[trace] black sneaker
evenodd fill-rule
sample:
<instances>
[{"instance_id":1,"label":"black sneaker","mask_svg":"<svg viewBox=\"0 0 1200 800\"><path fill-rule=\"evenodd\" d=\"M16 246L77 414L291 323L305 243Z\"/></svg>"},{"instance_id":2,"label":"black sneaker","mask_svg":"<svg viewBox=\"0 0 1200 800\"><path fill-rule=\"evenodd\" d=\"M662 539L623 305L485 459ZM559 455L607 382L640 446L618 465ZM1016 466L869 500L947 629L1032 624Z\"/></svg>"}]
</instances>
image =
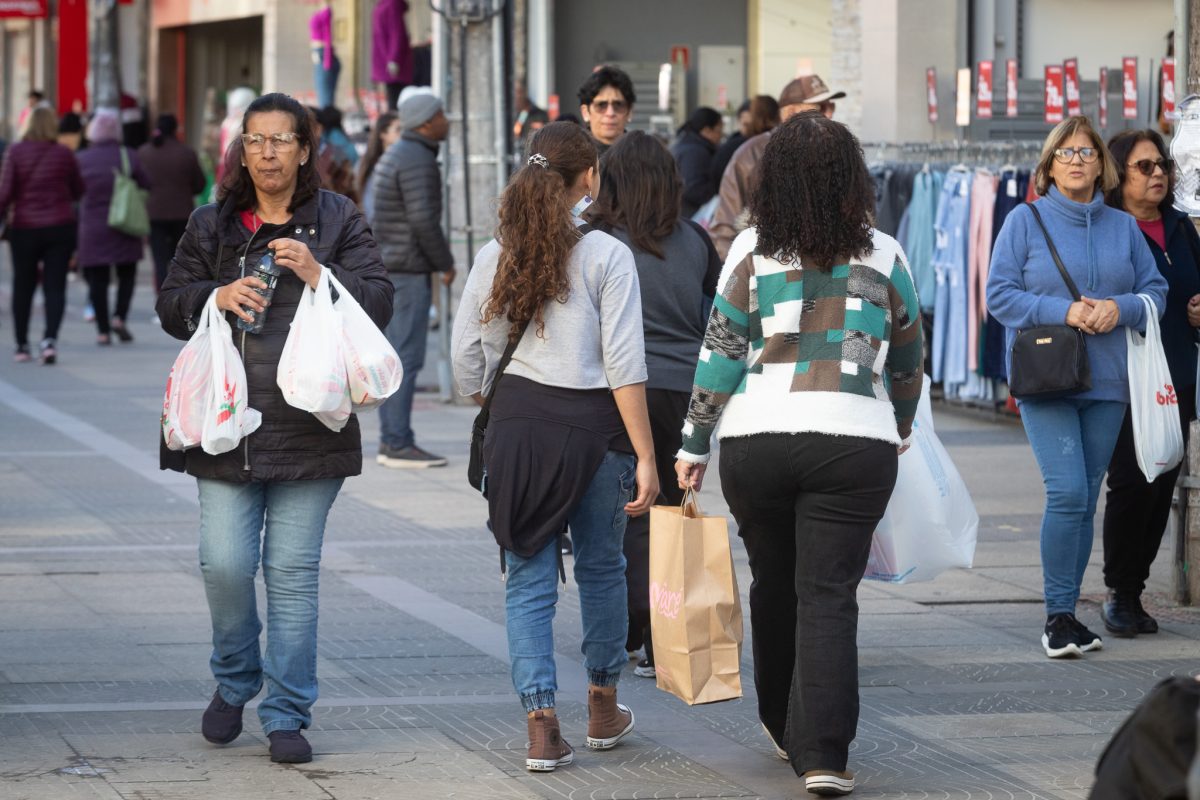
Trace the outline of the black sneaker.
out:
<instances>
[{"instance_id":1,"label":"black sneaker","mask_svg":"<svg viewBox=\"0 0 1200 800\"><path fill-rule=\"evenodd\" d=\"M1048 658L1078 657L1082 655L1082 651L1076 639L1076 630L1073 615L1065 613L1050 615L1047 619L1041 641Z\"/></svg>"},{"instance_id":2,"label":"black sneaker","mask_svg":"<svg viewBox=\"0 0 1200 800\"><path fill-rule=\"evenodd\" d=\"M1118 637L1129 638L1135 637L1139 631L1133 607L1133 598L1127 593L1110 590L1101 608L1101 617L1107 631Z\"/></svg>"},{"instance_id":3,"label":"black sneaker","mask_svg":"<svg viewBox=\"0 0 1200 800\"><path fill-rule=\"evenodd\" d=\"M639 661L634 670L634 674L639 677L646 678L656 678L656 672L654 664L648 658L644 658Z\"/></svg>"},{"instance_id":4,"label":"black sneaker","mask_svg":"<svg viewBox=\"0 0 1200 800\"><path fill-rule=\"evenodd\" d=\"M414 445L406 448L395 448L385 445L381 445L377 459L377 463L383 466L391 468L420 468L441 467L447 465L447 459L430 453Z\"/></svg>"},{"instance_id":5,"label":"black sneaker","mask_svg":"<svg viewBox=\"0 0 1200 800\"><path fill-rule=\"evenodd\" d=\"M1138 634L1152 634L1157 633L1159 629L1157 621L1150 615L1146 611L1142 605L1140 595L1133 598L1132 603L1133 609L1133 613L1136 623Z\"/></svg>"},{"instance_id":6,"label":"black sneaker","mask_svg":"<svg viewBox=\"0 0 1200 800\"><path fill-rule=\"evenodd\" d=\"M243 730L242 719L244 706L234 706L224 701L219 691L214 692L213 697L202 718L202 735L208 741L215 744L228 744L238 737Z\"/></svg>"},{"instance_id":7,"label":"black sneaker","mask_svg":"<svg viewBox=\"0 0 1200 800\"><path fill-rule=\"evenodd\" d=\"M1075 632L1075 640L1081 652L1086 652L1103 649L1103 642L1101 637L1091 631L1085 626L1073 615L1069 615L1071 624L1073 625Z\"/></svg>"},{"instance_id":8,"label":"black sneaker","mask_svg":"<svg viewBox=\"0 0 1200 800\"><path fill-rule=\"evenodd\" d=\"M278 763L307 763L312 761L312 751L311 746L299 730L277 730L268 734L270 754L270 761Z\"/></svg>"}]
</instances>

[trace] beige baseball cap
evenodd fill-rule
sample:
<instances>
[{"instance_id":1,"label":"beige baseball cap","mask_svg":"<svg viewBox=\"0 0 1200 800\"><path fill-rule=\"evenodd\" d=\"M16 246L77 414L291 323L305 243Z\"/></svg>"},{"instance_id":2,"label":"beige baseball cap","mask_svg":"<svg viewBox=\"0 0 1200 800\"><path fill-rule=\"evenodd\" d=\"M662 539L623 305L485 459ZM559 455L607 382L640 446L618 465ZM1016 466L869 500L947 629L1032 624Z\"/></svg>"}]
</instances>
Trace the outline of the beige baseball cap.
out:
<instances>
[{"instance_id":1,"label":"beige baseball cap","mask_svg":"<svg viewBox=\"0 0 1200 800\"><path fill-rule=\"evenodd\" d=\"M818 75L812 74L794 79L785 86L779 97L779 103L781 107L800 103L817 104L845 97L845 92L833 92Z\"/></svg>"}]
</instances>

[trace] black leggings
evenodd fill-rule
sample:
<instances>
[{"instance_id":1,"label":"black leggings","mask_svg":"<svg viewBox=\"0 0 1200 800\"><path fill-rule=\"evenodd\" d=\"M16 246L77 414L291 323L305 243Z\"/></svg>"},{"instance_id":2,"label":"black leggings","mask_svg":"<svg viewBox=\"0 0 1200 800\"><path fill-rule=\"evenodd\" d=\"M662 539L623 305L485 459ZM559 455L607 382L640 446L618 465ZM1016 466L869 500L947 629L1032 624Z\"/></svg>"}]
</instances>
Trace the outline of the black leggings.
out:
<instances>
[{"instance_id":1,"label":"black leggings","mask_svg":"<svg viewBox=\"0 0 1200 800\"><path fill-rule=\"evenodd\" d=\"M170 262L186 229L187 219L182 220L161 220L151 221L151 228L149 240L155 267L155 291L159 290L166 277Z\"/></svg>"},{"instance_id":2,"label":"black leggings","mask_svg":"<svg viewBox=\"0 0 1200 800\"><path fill-rule=\"evenodd\" d=\"M65 308L66 280L70 258L75 248L76 228L74 224L36 228L12 229L9 234L13 265L13 284L12 307L16 342L19 347L28 346L28 332L34 296L39 282L39 264L45 304L44 339L56 339Z\"/></svg>"},{"instance_id":3,"label":"black leggings","mask_svg":"<svg viewBox=\"0 0 1200 800\"><path fill-rule=\"evenodd\" d=\"M83 272L89 287L89 300L94 309L97 328L101 335L107 335L111 332L108 304L108 291L111 269L109 265L84 267ZM114 264L118 279L116 306L114 316L124 323L127 319L135 284L136 263Z\"/></svg>"}]
</instances>

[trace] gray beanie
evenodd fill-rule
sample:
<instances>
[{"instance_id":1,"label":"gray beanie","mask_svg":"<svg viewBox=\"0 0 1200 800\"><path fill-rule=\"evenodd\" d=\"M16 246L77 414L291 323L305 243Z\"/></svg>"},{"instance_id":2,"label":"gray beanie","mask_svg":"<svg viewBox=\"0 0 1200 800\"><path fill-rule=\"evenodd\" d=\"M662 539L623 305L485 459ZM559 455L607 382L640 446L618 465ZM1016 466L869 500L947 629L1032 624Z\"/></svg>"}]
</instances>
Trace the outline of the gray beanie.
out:
<instances>
[{"instance_id":1,"label":"gray beanie","mask_svg":"<svg viewBox=\"0 0 1200 800\"><path fill-rule=\"evenodd\" d=\"M397 108L403 130L414 130L427 122L443 109L442 101L435 94L422 92L413 94L402 101Z\"/></svg>"}]
</instances>

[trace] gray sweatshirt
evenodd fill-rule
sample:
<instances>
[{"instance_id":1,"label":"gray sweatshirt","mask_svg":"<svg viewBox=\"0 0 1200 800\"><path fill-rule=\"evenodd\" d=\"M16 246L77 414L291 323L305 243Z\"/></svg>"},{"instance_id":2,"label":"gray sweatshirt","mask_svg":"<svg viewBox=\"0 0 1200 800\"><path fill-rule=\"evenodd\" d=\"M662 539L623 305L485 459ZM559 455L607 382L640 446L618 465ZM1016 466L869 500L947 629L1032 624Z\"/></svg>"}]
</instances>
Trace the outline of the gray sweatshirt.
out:
<instances>
[{"instance_id":1,"label":"gray sweatshirt","mask_svg":"<svg viewBox=\"0 0 1200 800\"><path fill-rule=\"evenodd\" d=\"M549 386L572 389L610 389L647 381L639 284L634 259L628 247L604 232L592 231L574 246L566 266L571 289L566 302L546 301L543 311L545 321L544 338L536 335L536 323L530 323L505 373L519 376ZM490 294L501 249L494 239L480 250L469 273L454 324L452 343L453 372L459 391L464 397L489 390L507 342L508 322L503 316L481 325L483 308Z\"/></svg>"}]
</instances>

